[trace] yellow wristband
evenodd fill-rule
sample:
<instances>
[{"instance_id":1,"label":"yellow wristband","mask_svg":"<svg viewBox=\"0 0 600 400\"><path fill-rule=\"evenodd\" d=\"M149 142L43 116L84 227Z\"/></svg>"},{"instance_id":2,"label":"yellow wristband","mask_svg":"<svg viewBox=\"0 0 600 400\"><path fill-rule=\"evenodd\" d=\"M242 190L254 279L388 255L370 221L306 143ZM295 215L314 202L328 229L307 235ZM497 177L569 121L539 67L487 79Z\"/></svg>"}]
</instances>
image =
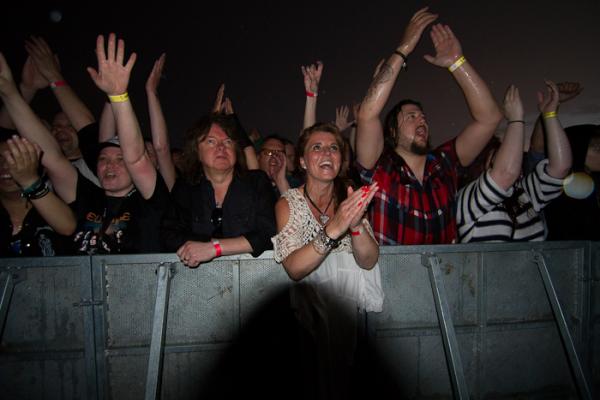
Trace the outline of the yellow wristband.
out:
<instances>
[{"instance_id":1,"label":"yellow wristband","mask_svg":"<svg viewBox=\"0 0 600 400\"><path fill-rule=\"evenodd\" d=\"M125 102L129 100L129 97L127 92L124 93L120 95L108 95L108 97L111 103L116 103Z\"/></svg>"},{"instance_id":2,"label":"yellow wristband","mask_svg":"<svg viewBox=\"0 0 600 400\"><path fill-rule=\"evenodd\" d=\"M461 66L466 62L466 60L464 56L462 56L456 60L448 69L451 72L453 72Z\"/></svg>"},{"instance_id":3,"label":"yellow wristband","mask_svg":"<svg viewBox=\"0 0 600 400\"><path fill-rule=\"evenodd\" d=\"M544 119L548 119L557 117L557 112L555 111L550 111L552 112L547 112L543 113L543 117Z\"/></svg>"}]
</instances>

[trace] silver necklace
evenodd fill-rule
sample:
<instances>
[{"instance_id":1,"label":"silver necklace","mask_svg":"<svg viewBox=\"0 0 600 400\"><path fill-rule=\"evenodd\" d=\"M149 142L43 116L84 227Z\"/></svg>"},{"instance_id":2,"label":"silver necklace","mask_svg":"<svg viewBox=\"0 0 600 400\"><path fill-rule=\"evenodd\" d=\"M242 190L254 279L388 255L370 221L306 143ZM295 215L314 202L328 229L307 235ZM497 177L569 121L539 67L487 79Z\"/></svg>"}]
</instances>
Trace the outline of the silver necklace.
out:
<instances>
[{"instance_id":1,"label":"silver necklace","mask_svg":"<svg viewBox=\"0 0 600 400\"><path fill-rule=\"evenodd\" d=\"M322 225L324 225L328 222L330 218L329 217L326 213L331 204L333 200L333 194L331 197L324 211L321 211L319 207L315 204L308 194L305 184L304 189L304 194L309 201L313 206L319 213L319 221L320 219Z\"/></svg>"}]
</instances>

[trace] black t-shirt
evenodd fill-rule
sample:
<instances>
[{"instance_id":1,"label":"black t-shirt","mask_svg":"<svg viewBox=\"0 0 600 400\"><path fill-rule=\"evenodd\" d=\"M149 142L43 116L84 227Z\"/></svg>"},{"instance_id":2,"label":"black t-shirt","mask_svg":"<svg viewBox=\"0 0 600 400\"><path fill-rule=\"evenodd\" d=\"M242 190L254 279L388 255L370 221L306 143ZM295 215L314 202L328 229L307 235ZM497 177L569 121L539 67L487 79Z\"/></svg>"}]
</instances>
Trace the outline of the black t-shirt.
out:
<instances>
[{"instance_id":1,"label":"black t-shirt","mask_svg":"<svg viewBox=\"0 0 600 400\"><path fill-rule=\"evenodd\" d=\"M221 225L217 233L210 217L214 220L216 207L214 197L214 191L209 180L203 179L197 184L191 185L180 179L176 182L171 193L172 201L163 221L161 231L164 251L175 251L188 240L206 242L215 237L228 238L243 236L248 240L253 250L252 255L256 257L266 250L272 248L271 238L276 232L274 212L274 201L271 184L266 174L259 170L245 172L240 176L234 176L223 202L222 208L217 210Z\"/></svg>"},{"instance_id":2,"label":"black t-shirt","mask_svg":"<svg viewBox=\"0 0 600 400\"><path fill-rule=\"evenodd\" d=\"M73 239L76 253L94 254L98 253L125 254L160 252L159 235L160 221L169 200L169 192L160 174L157 171L157 180L152 197L147 200L135 189L126 196L122 197L113 197L105 195L104 190L96 186L78 174L76 201L70 204L76 215L78 223Z\"/></svg>"},{"instance_id":3,"label":"black t-shirt","mask_svg":"<svg viewBox=\"0 0 600 400\"><path fill-rule=\"evenodd\" d=\"M18 234L13 236L12 233L13 227L8 213L5 208L0 205L0 257L27 256L25 257L44 256L65 255L69 254L68 238L57 233L50 227L33 206L28 212L23 222L22 228Z\"/></svg>"}]
</instances>

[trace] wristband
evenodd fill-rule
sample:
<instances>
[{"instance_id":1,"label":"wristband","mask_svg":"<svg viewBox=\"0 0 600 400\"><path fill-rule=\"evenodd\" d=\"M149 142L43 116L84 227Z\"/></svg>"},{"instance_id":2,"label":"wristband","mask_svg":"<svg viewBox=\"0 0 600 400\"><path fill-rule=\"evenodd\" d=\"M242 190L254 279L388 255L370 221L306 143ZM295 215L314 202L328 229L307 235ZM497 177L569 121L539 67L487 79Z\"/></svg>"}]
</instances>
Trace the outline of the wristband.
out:
<instances>
[{"instance_id":1,"label":"wristband","mask_svg":"<svg viewBox=\"0 0 600 400\"><path fill-rule=\"evenodd\" d=\"M507 121L507 124L516 123L521 123L525 124L525 121L523 120L511 120Z\"/></svg>"},{"instance_id":2,"label":"wristband","mask_svg":"<svg viewBox=\"0 0 600 400\"><path fill-rule=\"evenodd\" d=\"M222 254L222 249L219 241L217 240L213 240L211 241L215 250L215 258L220 257Z\"/></svg>"},{"instance_id":3,"label":"wristband","mask_svg":"<svg viewBox=\"0 0 600 400\"><path fill-rule=\"evenodd\" d=\"M407 56L403 53L400 51L396 49L393 53L403 58L403 63L401 67L401 69L406 69L407 67Z\"/></svg>"},{"instance_id":4,"label":"wristband","mask_svg":"<svg viewBox=\"0 0 600 400\"><path fill-rule=\"evenodd\" d=\"M33 200L39 199L45 196L49 193L49 189L46 183L39 177L33 184L22 190L21 196L28 199Z\"/></svg>"},{"instance_id":5,"label":"wristband","mask_svg":"<svg viewBox=\"0 0 600 400\"><path fill-rule=\"evenodd\" d=\"M306 91L306 96L309 97L317 97L318 95L317 93L309 92L311 91Z\"/></svg>"},{"instance_id":6,"label":"wristband","mask_svg":"<svg viewBox=\"0 0 600 400\"><path fill-rule=\"evenodd\" d=\"M22 194L25 196L27 196L34 192L38 190L41 185L42 187L43 182L41 178L38 178L36 181L29 186L25 188L22 189Z\"/></svg>"},{"instance_id":7,"label":"wristband","mask_svg":"<svg viewBox=\"0 0 600 400\"><path fill-rule=\"evenodd\" d=\"M447 69L451 72L453 72L461 66L466 62L466 60L464 56L461 56Z\"/></svg>"},{"instance_id":8,"label":"wristband","mask_svg":"<svg viewBox=\"0 0 600 400\"><path fill-rule=\"evenodd\" d=\"M354 231L355 230L350 230L352 236L360 236L362 231L361 231L360 227L358 230Z\"/></svg>"},{"instance_id":9,"label":"wristband","mask_svg":"<svg viewBox=\"0 0 600 400\"><path fill-rule=\"evenodd\" d=\"M552 112L547 112L543 113L543 119L548 119L557 117L557 112L555 111L550 111Z\"/></svg>"},{"instance_id":10,"label":"wristband","mask_svg":"<svg viewBox=\"0 0 600 400\"><path fill-rule=\"evenodd\" d=\"M118 103L125 102L129 100L129 97L127 92L124 93L120 95L108 95L108 97L111 103Z\"/></svg>"},{"instance_id":11,"label":"wristband","mask_svg":"<svg viewBox=\"0 0 600 400\"><path fill-rule=\"evenodd\" d=\"M56 81L50 82L49 86L53 89L57 88L58 87L67 86L67 82L63 80L58 80L60 81Z\"/></svg>"}]
</instances>

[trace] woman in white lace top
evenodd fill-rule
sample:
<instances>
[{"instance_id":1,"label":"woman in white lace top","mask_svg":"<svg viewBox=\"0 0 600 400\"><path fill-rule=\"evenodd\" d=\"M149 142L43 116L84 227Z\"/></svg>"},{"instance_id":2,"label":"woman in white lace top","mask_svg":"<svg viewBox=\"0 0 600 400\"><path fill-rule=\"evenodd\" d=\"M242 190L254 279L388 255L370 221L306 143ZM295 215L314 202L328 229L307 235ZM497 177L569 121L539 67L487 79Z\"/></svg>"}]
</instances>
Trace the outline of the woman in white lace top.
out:
<instances>
[{"instance_id":1,"label":"woman in white lace top","mask_svg":"<svg viewBox=\"0 0 600 400\"><path fill-rule=\"evenodd\" d=\"M344 155L344 142L336 126L332 124L316 124L303 131L296 149L300 165L306 176L305 185L287 191L278 202L275 208L278 234L273 239L275 260L282 263L290 278L302 283L293 287L291 294L292 305L296 310L299 321L315 342L321 379L318 386L322 397L337 398L347 387L347 369L352 365L356 346L356 332L358 328L358 309L381 312L383 301L383 294L378 263L379 248L373 237L370 225L363 217L367 207L378 188L377 183L354 191L342 177L338 176Z\"/></svg>"}]
</instances>

